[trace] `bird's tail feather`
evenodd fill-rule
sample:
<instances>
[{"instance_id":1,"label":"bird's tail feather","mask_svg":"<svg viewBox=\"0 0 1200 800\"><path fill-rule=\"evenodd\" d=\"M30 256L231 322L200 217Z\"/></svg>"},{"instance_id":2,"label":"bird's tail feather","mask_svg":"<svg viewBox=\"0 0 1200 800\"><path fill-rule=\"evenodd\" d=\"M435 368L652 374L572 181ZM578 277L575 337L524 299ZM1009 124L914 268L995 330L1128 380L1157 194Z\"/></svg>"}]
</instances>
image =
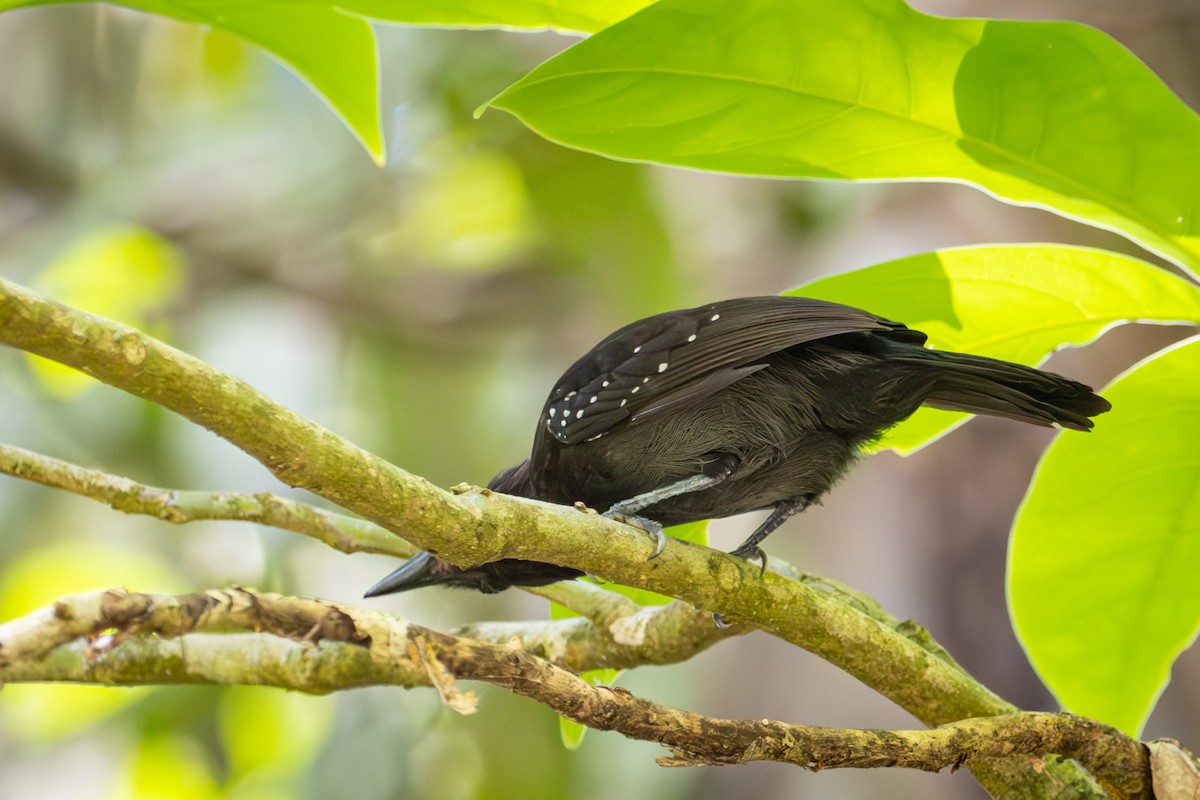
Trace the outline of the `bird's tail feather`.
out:
<instances>
[{"instance_id":1,"label":"bird's tail feather","mask_svg":"<svg viewBox=\"0 0 1200 800\"><path fill-rule=\"evenodd\" d=\"M933 407L1001 417L1047 426L1054 426L1086 431L1093 427L1092 417L1110 410L1111 405L1086 385L1050 372L985 357L944 351L923 350L919 356L900 357L899 361L909 361L934 382L924 403Z\"/></svg>"}]
</instances>

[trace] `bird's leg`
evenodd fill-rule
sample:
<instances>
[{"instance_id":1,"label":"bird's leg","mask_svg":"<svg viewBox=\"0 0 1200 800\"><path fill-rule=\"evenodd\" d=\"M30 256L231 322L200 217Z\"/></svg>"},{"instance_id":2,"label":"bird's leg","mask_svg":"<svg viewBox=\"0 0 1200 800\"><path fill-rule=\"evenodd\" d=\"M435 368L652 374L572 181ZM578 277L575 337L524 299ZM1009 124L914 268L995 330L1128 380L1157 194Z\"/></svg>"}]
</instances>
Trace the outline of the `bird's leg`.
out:
<instances>
[{"instance_id":1,"label":"bird's leg","mask_svg":"<svg viewBox=\"0 0 1200 800\"><path fill-rule=\"evenodd\" d=\"M701 474L687 478L617 503L603 513L603 516L641 528L651 534L655 539L655 549L648 561L660 555L665 547L667 538L660 523L636 514L636 512L659 502L681 494L703 490L716 485L724 480L725 475L713 476Z\"/></svg>"},{"instance_id":2,"label":"bird's leg","mask_svg":"<svg viewBox=\"0 0 1200 800\"><path fill-rule=\"evenodd\" d=\"M806 509L815 499L812 495L804 495L797 498L793 498L776 504L771 514L739 547L729 553L733 555L747 560L756 559L760 561L765 572L767 559L765 554L757 545L788 519Z\"/></svg>"},{"instance_id":3,"label":"bird's leg","mask_svg":"<svg viewBox=\"0 0 1200 800\"><path fill-rule=\"evenodd\" d=\"M761 571L765 572L767 561L766 553L757 545L788 519L808 507L816 497L812 495L803 495L777 504L767 519L737 548L729 554L747 560L754 558L761 562ZM716 626L721 629L726 629L732 626L722 614L714 612L712 616Z\"/></svg>"},{"instance_id":4,"label":"bird's leg","mask_svg":"<svg viewBox=\"0 0 1200 800\"><path fill-rule=\"evenodd\" d=\"M667 538L660 523L637 514L636 512L667 499L683 494L705 490L721 483L733 473L736 460L730 455L712 463L718 468L710 473L701 473L616 503L602 514L606 517L642 528L655 538L655 549L648 561L658 557L665 547Z\"/></svg>"}]
</instances>

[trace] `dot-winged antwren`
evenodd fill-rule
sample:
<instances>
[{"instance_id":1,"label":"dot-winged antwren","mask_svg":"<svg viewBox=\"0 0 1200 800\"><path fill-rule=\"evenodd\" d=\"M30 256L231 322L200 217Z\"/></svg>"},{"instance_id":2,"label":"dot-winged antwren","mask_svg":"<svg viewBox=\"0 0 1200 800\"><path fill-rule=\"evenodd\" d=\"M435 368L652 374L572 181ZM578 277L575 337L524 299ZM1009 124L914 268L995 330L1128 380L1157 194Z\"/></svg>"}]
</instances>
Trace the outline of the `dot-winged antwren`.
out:
<instances>
[{"instance_id":1,"label":"dot-winged antwren","mask_svg":"<svg viewBox=\"0 0 1200 800\"><path fill-rule=\"evenodd\" d=\"M881 434L925 405L1083 431L1093 428L1091 417L1109 410L1110 404L1083 384L1049 372L980 356L927 349L925 334L854 307L801 297L768 296L734 299L648 317L615 331L572 365L554 385L539 417L530 459L498 473L488 485L496 491L563 504L579 502L652 531L663 545L661 527L771 508L771 514L733 554L762 558L758 544L785 520L819 499ZM507 559L463 569L423 552L377 583L367 597L442 583L494 593L514 585L539 586L581 575L580 570L539 562Z\"/></svg>"}]
</instances>

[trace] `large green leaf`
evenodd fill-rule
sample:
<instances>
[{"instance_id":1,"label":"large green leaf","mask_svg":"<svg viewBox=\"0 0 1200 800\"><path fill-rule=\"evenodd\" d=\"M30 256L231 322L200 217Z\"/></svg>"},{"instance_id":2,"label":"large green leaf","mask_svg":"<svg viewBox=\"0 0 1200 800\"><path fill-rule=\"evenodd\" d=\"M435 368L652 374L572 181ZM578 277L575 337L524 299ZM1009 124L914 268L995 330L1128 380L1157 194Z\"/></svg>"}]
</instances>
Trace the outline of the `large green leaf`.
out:
<instances>
[{"instance_id":1,"label":"large green leaf","mask_svg":"<svg viewBox=\"0 0 1200 800\"><path fill-rule=\"evenodd\" d=\"M1102 720L1136 736L1167 681L1173 660L1195 637L1200 621L1200 447L1200 338L1193 338L1147 359L1120 377L1104 393L1115 406L1091 436L1060 436L1045 455L1014 526L1009 555L1008 594L1014 625L1033 665L1062 704L1073 712Z\"/></svg>"},{"instance_id":2,"label":"large green leaf","mask_svg":"<svg viewBox=\"0 0 1200 800\"><path fill-rule=\"evenodd\" d=\"M895 0L663 0L547 61L491 101L552 141L618 158L753 175L861 180L938 179L972 184L1012 203L1040 207L1126 235L1154 251L1194 269L1200 266L1200 172L1194 155L1200 151L1200 120L1147 68L1109 36L1080 24L946 19L924 15Z\"/></svg>"},{"instance_id":3,"label":"large green leaf","mask_svg":"<svg viewBox=\"0 0 1200 800\"><path fill-rule=\"evenodd\" d=\"M653 0L519 0L512 2L416 0L216 0L111 0L112 4L221 29L263 49L291 69L329 103L378 164L385 160L378 106L378 69L375 37L368 19L405 24L457 27L501 27L590 32L604 28L644 7ZM80 2L87 0L0 0L0 10Z\"/></svg>"},{"instance_id":4,"label":"large green leaf","mask_svg":"<svg viewBox=\"0 0 1200 800\"><path fill-rule=\"evenodd\" d=\"M350 0L342 0L337 7L381 21L454 27L496 27L558 30L563 31L594 32L625 18L649 4L652 0L510 0Z\"/></svg>"},{"instance_id":5,"label":"large green leaf","mask_svg":"<svg viewBox=\"0 0 1200 800\"><path fill-rule=\"evenodd\" d=\"M328 102L378 163L384 160L377 94L377 60L375 38L368 21L342 11L333 3L316 0L142 0L119 0L116 5L221 29L262 48L290 68ZM16 8L67 3L75 0L0 0L0 11Z\"/></svg>"},{"instance_id":6,"label":"large green leaf","mask_svg":"<svg viewBox=\"0 0 1200 800\"><path fill-rule=\"evenodd\" d=\"M1160 323L1200 323L1200 292L1191 284L1145 262L1111 252L1058 245L995 245L951 249L913 256L818 280L789 293L856 305L926 332L934 348L963 351L1035 366L1062 346L1087 344L1112 325L1133 320ZM930 409L923 409L892 431L882 444L906 456L967 419L966 415Z\"/></svg>"}]
</instances>

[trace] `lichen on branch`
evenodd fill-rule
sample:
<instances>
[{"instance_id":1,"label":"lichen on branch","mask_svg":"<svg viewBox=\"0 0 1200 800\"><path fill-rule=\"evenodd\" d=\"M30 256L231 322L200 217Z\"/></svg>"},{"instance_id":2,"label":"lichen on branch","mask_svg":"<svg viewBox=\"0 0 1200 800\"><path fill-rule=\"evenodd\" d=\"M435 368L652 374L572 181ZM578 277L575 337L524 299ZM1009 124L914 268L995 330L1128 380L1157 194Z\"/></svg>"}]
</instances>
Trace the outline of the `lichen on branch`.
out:
<instances>
[{"instance_id":1,"label":"lichen on branch","mask_svg":"<svg viewBox=\"0 0 1200 800\"><path fill-rule=\"evenodd\" d=\"M669 766L779 761L812 769L897 767L936 771L990 759L1024 757L1032 762L1050 754L1080 760L1114 797L1149 797L1149 753L1141 744L1102 724L1069 715L1023 713L960 721L929 731L886 731L827 728L764 720L728 720L692 713L634 696L627 691L593 684L529 651L519 637L493 643L440 632L376 611L237 588L179 596L107 591L71 596L0 627L0 681L67 680L107 684L202 683L268 685L315 693L373 685L434 686L447 704L464 714L475 710L474 694L458 688L457 680L480 680L532 699L584 725L662 744L672 752L658 761Z\"/></svg>"}]
</instances>

